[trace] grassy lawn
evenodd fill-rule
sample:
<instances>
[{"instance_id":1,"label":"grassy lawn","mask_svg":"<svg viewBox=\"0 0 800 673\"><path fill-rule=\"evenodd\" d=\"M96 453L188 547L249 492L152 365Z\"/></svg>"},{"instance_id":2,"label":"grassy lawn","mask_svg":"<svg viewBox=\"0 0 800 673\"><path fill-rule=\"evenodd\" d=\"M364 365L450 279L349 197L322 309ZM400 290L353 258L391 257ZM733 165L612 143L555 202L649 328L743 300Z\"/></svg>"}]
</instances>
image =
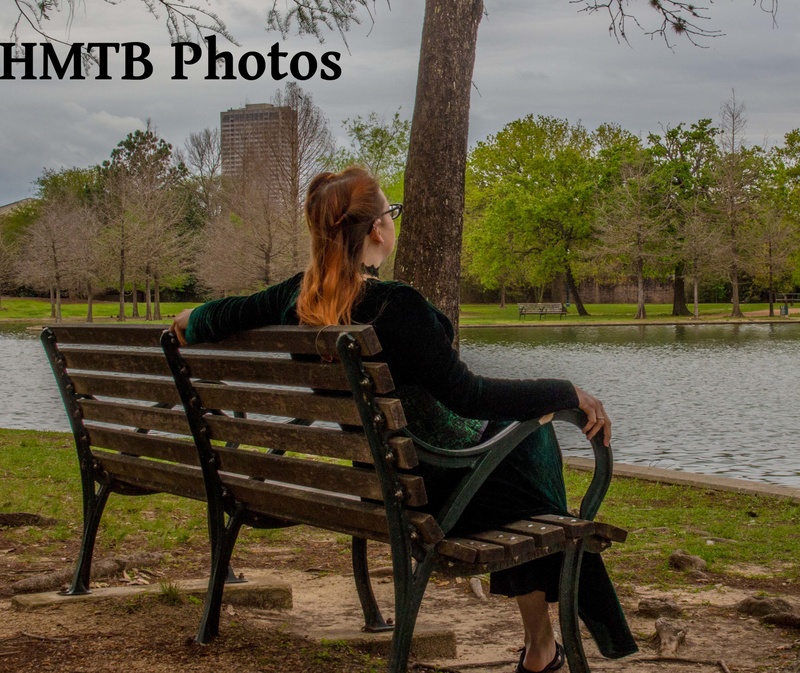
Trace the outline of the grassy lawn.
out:
<instances>
[{"instance_id":1,"label":"grassy lawn","mask_svg":"<svg viewBox=\"0 0 800 673\"><path fill-rule=\"evenodd\" d=\"M639 324L643 321L635 321L636 304L585 304L590 316L578 316L574 305L570 306L568 314L563 318L556 316L526 316L520 320L516 303L510 303L502 310L495 304L463 304L461 308L461 325L577 324L586 324L612 322L629 322ZM45 322L50 320L50 300L31 298L3 298L0 304L0 321L15 322L30 321ZM727 303L700 304L700 319L728 319L732 305ZM672 322L676 320L671 314L672 304L647 304L647 322ZM115 321L118 310L118 302L94 302L94 321L101 322ZM81 302L62 303L62 316L69 321L83 321L86 316L86 302ZM163 322L169 322L173 316L184 309L198 306L198 302L166 302L161 304ZM742 304L743 313L768 310L768 304L764 303ZM144 321L145 306L140 302L139 309L141 317L135 320ZM126 315L130 317L132 308L130 304L126 304ZM691 322L691 318L677 318L677 320ZM775 310L776 319L779 313L777 304ZM758 321L767 317L757 317Z\"/></svg>"},{"instance_id":2,"label":"grassy lawn","mask_svg":"<svg viewBox=\"0 0 800 673\"><path fill-rule=\"evenodd\" d=\"M689 582L684 575L671 571L666 563L670 553L679 548L706 559L712 574L740 573L757 568L771 578L795 584L800 577L800 537L796 533L800 516L800 505L787 499L744 495L616 477L598 516L630 531L627 543L613 546L605 555L616 581L667 586ZM0 512L32 512L59 520L55 527L16 529L13 535L21 559L58 551L70 540L74 545L81 537L81 501L79 471L71 434L51 432L0 430ZM112 495L101 525L98 555L103 555L123 544L147 551L175 550L186 544L203 547L207 538L204 503L162 495L130 498ZM591 474L567 468L565 475L568 492L577 496L586 491ZM237 547L239 553L267 538L280 541L282 531L246 531ZM346 551L348 539L337 535L336 542Z\"/></svg>"},{"instance_id":3,"label":"grassy lawn","mask_svg":"<svg viewBox=\"0 0 800 673\"><path fill-rule=\"evenodd\" d=\"M7 321L50 321L50 299L28 298L15 298L3 297L0 307L0 320ZM93 316L95 321L104 322L115 320L119 310L119 302L104 302L94 301L93 306ZM86 302L72 302L62 301L61 309L63 318L72 321L76 320L81 321L86 320L87 308ZM191 303L181 302L161 302L162 322L169 322L174 315L186 308L197 306L198 302ZM144 321L146 308L144 303L140 301L139 306L140 318L135 320ZM126 316L131 317L132 305L126 302Z\"/></svg>"},{"instance_id":4,"label":"grassy lawn","mask_svg":"<svg viewBox=\"0 0 800 673\"><path fill-rule=\"evenodd\" d=\"M590 316L579 316L574 305L570 305L567 316L546 316L542 317L530 315L519 318L517 306L515 302L502 309L495 304L462 304L460 323L466 325L510 324L508 325L565 323L576 324L614 322L627 322L642 324L641 320L634 320L637 308L635 304L584 304ZM691 317L674 318L671 314L672 304L646 304L647 322L685 321L692 322ZM699 305L700 319L727 319L730 315L731 303L709 303ZM768 310L768 303L741 304L742 310L747 317L748 312ZM775 316L779 317L778 305L775 305Z\"/></svg>"}]
</instances>

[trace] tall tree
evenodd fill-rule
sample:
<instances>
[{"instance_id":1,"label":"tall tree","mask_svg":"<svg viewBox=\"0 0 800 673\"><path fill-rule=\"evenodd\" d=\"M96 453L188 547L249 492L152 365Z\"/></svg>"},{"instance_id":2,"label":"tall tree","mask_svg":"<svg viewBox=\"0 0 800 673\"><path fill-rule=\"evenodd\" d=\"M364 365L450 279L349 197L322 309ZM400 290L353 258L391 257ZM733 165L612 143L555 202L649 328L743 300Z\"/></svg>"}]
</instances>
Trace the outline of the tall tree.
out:
<instances>
[{"instance_id":1,"label":"tall tree","mask_svg":"<svg viewBox=\"0 0 800 673\"><path fill-rule=\"evenodd\" d=\"M204 223L219 215L221 210L221 143L219 129L206 128L199 132L190 134L186 140L182 151L176 153L177 158L185 165L189 174L188 182L194 187L201 206Z\"/></svg>"},{"instance_id":2,"label":"tall tree","mask_svg":"<svg viewBox=\"0 0 800 673\"><path fill-rule=\"evenodd\" d=\"M279 193L275 194L283 204L287 219L286 228L290 244L292 270L297 271L306 265L305 255L300 251L306 248L301 244L307 240L303 217L303 199L311 179L325 167L334 149L333 139L328 120L320 108L314 104L312 96L293 82L289 82L283 89L276 92L272 99L273 106L290 108L293 123L280 133L266 139L272 142L285 143L285 150L274 146L273 156L285 159L275 162L278 178Z\"/></svg>"},{"instance_id":3,"label":"tall tree","mask_svg":"<svg viewBox=\"0 0 800 673\"><path fill-rule=\"evenodd\" d=\"M528 115L507 125L497 134L478 144L470 155L468 178L470 202L480 214L481 222L497 233L492 242L497 255L508 255L530 273L529 282L536 285L550 282L563 273L579 314L587 315L579 294L574 267L582 247L591 239L593 221L592 210L601 170L595 155L595 138L582 125L550 117ZM475 233L471 226L468 240L475 241Z\"/></svg>"},{"instance_id":4,"label":"tall tree","mask_svg":"<svg viewBox=\"0 0 800 673\"><path fill-rule=\"evenodd\" d=\"M112 151L111 158L102 164L104 190L103 201L104 228L103 237L111 263L118 273L119 301L119 321L125 320L124 296L127 283L153 280L156 284L156 299L161 278L156 270L161 263L152 256L158 250L168 256L173 246L156 243L175 236L175 229L184 217L176 189L187 173L185 166L173 163L172 146L159 136L149 120L146 129L131 133ZM156 315L159 310L156 300Z\"/></svg>"},{"instance_id":5,"label":"tall tree","mask_svg":"<svg viewBox=\"0 0 800 673\"><path fill-rule=\"evenodd\" d=\"M709 279L727 279L727 271L725 267L725 242L722 234L716 226L707 199L697 194L692 201L684 201L679 205L682 211L679 255L684 261L684 272L692 283L693 309L692 313L693 319L699 319L699 288L701 281Z\"/></svg>"},{"instance_id":6,"label":"tall tree","mask_svg":"<svg viewBox=\"0 0 800 673\"><path fill-rule=\"evenodd\" d=\"M708 199L713 167L717 157L716 137L718 132L710 119L702 119L687 128L684 123L665 128L661 134L649 134L648 139L652 153L660 169L663 190L668 198L665 203L674 243L672 254L674 260L673 277L673 301L672 316L690 315L687 307L684 279L687 261L683 254L687 250L684 245L685 229L690 227L694 235L698 233L698 216Z\"/></svg>"},{"instance_id":7,"label":"tall tree","mask_svg":"<svg viewBox=\"0 0 800 673\"><path fill-rule=\"evenodd\" d=\"M740 305L740 277L744 262L743 258L747 225L752 214L752 209L755 199L755 190L759 174L756 164L756 151L745 147L746 112L744 104L737 101L734 92L731 98L722 104L721 111L720 155L715 167L713 197L718 226L723 233L726 244L726 260L732 292L732 306L731 317L739 318L743 317Z\"/></svg>"},{"instance_id":8,"label":"tall tree","mask_svg":"<svg viewBox=\"0 0 800 673\"><path fill-rule=\"evenodd\" d=\"M6 241L4 237L0 234L0 302L2 299L2 295L11 288L16 276L15 268L17 259L15 246Z\"/></svg>"},{"instance_id":9,"label":"tall tree","mask_svg":"<svg viewBox=\"0 0 800 673\"><path fill-rule=\"evenodd\" d=\"M652 158L647 152L640 150L634 155L626 158L620 169L620 179L617 185L603 195L596 217L597 236L600 242L593 247L593 254L621 267L634 276L637 286L637 311L634 319L646 319L645 296L645 278L648 268L658 267L665 257L665 248L669 239L663 199Z\"/></svg>"}]
</instances>

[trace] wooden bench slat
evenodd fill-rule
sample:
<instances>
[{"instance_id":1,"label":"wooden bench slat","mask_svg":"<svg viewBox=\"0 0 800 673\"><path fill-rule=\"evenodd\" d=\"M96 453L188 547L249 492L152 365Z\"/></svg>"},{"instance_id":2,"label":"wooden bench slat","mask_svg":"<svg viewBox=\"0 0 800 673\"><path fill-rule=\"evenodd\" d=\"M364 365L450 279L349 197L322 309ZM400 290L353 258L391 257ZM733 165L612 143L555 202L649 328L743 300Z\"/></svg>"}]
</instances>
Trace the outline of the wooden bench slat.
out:
<instances>
[{"instance_id":1,"label":"wooden bench slat","mask_svg":"<svg viewBox=\"0 0 800 673\"><path fill-rule=\"evenodd\" d=\"M572 538L587 537L593 535L595 531L595 526L594 522L580 519L576 517L557 515L543 515L539 516L531 517L531 521L562 527L567 538Z\"/></svg>"},{"instance_id":2,"label":"wooden bench slat","mask_svg":"<svg viewBox=\"0 0 800 673\"><path fill-rule=\"evenodd\" d=\"M250 355L236 356L221 354L203 354L187 352L183 355L189 367L192 377L203 379L269 384L276 383L286 386L299 386L323 390L335 390L350 391L350 386L342 367L337 363L300 362L286 358L257 358ZM380 395L393 391L394 385L386 363L366 363L365 367L374 382L374 391Z\"/></svg>"},{"instance_id":3,"label":"wooden bench slat","mask_svg":"<svg viewBox=\"0 0 800 673\"><path fill-rule=\"evenodd\" d=\"M206 420L211 430L211 439L240 444L342 459L359 462L372 463L372 454L366 437L360 432L339 430L317 427L308 427L250 419L240 419L223 416L207 415Z\"/></svg>"},{"instance_id":4,"label":"wooden bench slat","mask_svg":"<svg viewBox=\"0 0 800 673\"><path fill-rule=\"evenodd\" d=\"M595 535L613 542L624 543L627 539L628 531L608 523L594 521Z\"/></svg>"},{"instance_id":5,"label":"wooden bench slat","mask_svg":"<svg viewBox=\"0 0 800 673\"><path fill-rule=\"evenodd\" d=\"M536 540L523 534L499 530L489 530L469 535L468 538L481 542L494 544L502 547L504 551L504 558L510 559L523 557L532 552L538 547Z\"/></svg>"},{"instance_id":6,"label":"wooden bench slat","mask_svg":"<svg viewBox=\"0 0 800 673\"><path fill-rule=\"evenodd\" d=\"M376 504L326 493L289 488L285 486L252 480L221 472L220 478L236 499L247 505L248 509L258 514L315 526L321 528L381 541L388 541L388 527L385 510L382 504ZM424 542L434 544L442 537L440 529L431 515L414 512L409 516Z\"/></svg>"},{"instance_id":7,"label":"wooden bench slat","mask_svg":"<svg viewBox=\"0 0 800 673\"><path fill-rule=\"evenodd\" d=\"M188 349L208 349L266 351L329 356L337 354L336 341L342 332L351 333L359 344L361 356L374 356L382 350L372 325L350 325L330 327L272 326L248 331L230 337L220 344L207 343L184 347ZM130 346L159 347L161 335L167 326L163 324L153 325L59 325L48 326L56 334L57 342L65 344L100 344L114 346Z\"/></svg>"},{"instance_id":8,"label":"wooden bench slat","mask_svg":"<svg viewBox=\"0 0 800 673\"><path fill-rule=\"evenodd\" d=\"M361 426L361 418L351 395L342 396L299 390L277 390L231 385L219 385L204 383L194 383L195 390L199 393L203 406L207 408L224 409L261 414L318 420L357 426ZM377 404L386 417L388 429L400 429L406 425L401 401L390 398L377 398Z\"/></svg>"},{"instance_id":9,"label":"wooden bench slat","mask_svg":"<svg viewBox=\"0 0 800 673\"><path fill-rule=\"evenodd\" d=\"M199 460L196 448L193 441L185 441L168 437L135 432L128 430L116 429L91 425L86 425L91 446L101 448L118 451L136 456L142 456L195 466L199 466Z\"/></svg>"},{"instance_id":10,"label":"wooden bench slat","mask_svg":"<svg viewBox=\"0 0 800 673\"><path fill-rule=\"evenodd\" d=\"M75 392L80 395L102 396L155 402L173 405L179 405L181 401L173 380L169 378L158 378L144 379L136 377L120 375L108 375L84 373L73 373L70 377L75 387Z\"/></svg>"},{"instance_id":11,"label":"wooden bench slat","mask_svg":"<svg viewBox=\"0 0 800 673\"><path fill-rule=\"evenodd\" d=\"M220 447L213 447L220 458L220 467L222 471L241 474L274 482L281 482L381 501L383 497L380 482L376 474L370 469L338 465L311 460L260 453L255 451ZM406 497L405 503L410 506L420 506L426 504L427 498L422 477L401 474L400 478Z\"/></svg>"},{"instance_id":12,"label":"wooden bench slat","mask_svg":"<svg viewBox=\"0 0 800 673\"><path fill-rule=\"evenodd\" d=\"M555 526L530 520L519 520L521 521L511 522L498 527L499 529L513 533L517 533L532 537L536 542L537 546L544 548L563 545L565 538L564 529L559 526Z\"/></svg>"},{"instance_id":13,"label":"wooden bench slat","mask_svg":"<svg viewBox=\"0 0 800 673\"><path fill-rule=\"evenodd\" d=\"M195 388L201 395L206 407L297 418L301 417L350 425L361 425L361 419L356 406L351 396L337 396L300 390L277 390L211 383L195 383ZM78 372L71 375L76 394L151 401L173 405L179 405L181 401L172 379L158 378L145 379L120 374L108 375ZM391 398L377 398L376 402L386 419L388 429L394 430L404 428L406 423L401 401Z\"/></svg>"},{"instance_id":14,"label":"wooden bench slat","mask_svg":"<svg viewBox=\"0 0 800 673\"><path fill-rule=\"evenodd\" d=\"M59 349L65 359L67 368L91 371L100 371L171 377L171 372L162 352L158 350L143 350L139 351L119 349L94 349L65 346Z\"/></svg>"},{"instance_id":15,"label":"wooden bench slat","mask_svg":"<svg viewBox=\"0 0 800 673\"><path fill-rule=\"evenodd\" d=\"M183 465L179 465L97 450L93 452L93 455L114 480L157 492L163 492L202 501L207 500L201 469Z\"/></svg>"},{"instance_id":16,"label":"wooden bench slat","mask_svg":"<svg viewBox=\"0 0 800 673\"><path fill-rule=\"evenodd\" d=\"M436 551L440 556L467 563L490 563L501 561L505 556L505 552L502 546L472 539L455 537L444 539L436 545Z\"/></svg>"},{"instance_id":17,"label":"wooden bench slat","mask_svg":"<svg viewBox=\"0 0 800 673\"><path fill-rule=\"evenodd\" d=\"M349 383L341 366L333 363L299 362L286 358L254 357L250 355L237 356L224 354L205 354L188 352L184 354L193 377L211 380L226 380L253 383L276 383L288 386L299 386L325 390L350 391ZM65 346L59 350L65 357L68 369L88 370L166 376L172 376L162 351L135 351L119 349L101 349L95 350ZM386 363L365 363L365 367L374 382L374 391L379 394L392 392L394 385Z\"/></svg>"},{"instance_id":18,"label":"wooden bench slat","mask_svg":"<svg viewBox=\"0 0 800 673\"><path fill-rule=\"evenodd\" d=\"M381 347L372 325L350 325L343 326L312 327L306 326L270 326L236 334L219 343L207 343L181 347L183 352L188 353L193 349L240 350L289 353L310 355L337 356L336 341L341 333L351 333L360 346L361 356L374 356L381 352Z\"/></svg>"},{"instance_id":19,"label":"wooden bench slat","mask_svg":"<svg viewBox=\"0 0 800 673\"><path fill-rule=\"evenodd\" d=\"M59 324L47 326L54 332L59 344L100 344L110 346L118 346L159 347L161 335L167 326L163 324L151 325L134 325Z\"/></svg>"},{"instance_id":20,"label":"wooden bench slat","mask_svg":"<svg viewBox=\"0 0 800 673\"><path fill-rule=\"evenodd\" d=\"M188 423L182 410L167 409L138 405L85 399L77 401L85 420L94 421L173 433L190 434Z\"/></svg>"}]
</instances>

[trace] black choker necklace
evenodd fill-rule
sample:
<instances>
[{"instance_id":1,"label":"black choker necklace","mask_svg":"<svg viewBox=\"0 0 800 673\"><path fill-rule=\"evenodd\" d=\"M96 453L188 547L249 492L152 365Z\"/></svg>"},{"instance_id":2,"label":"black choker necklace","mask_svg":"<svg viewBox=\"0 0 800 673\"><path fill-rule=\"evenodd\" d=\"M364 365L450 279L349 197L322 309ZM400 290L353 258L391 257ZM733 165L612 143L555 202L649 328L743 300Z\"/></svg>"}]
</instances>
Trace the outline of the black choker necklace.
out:
<instances>
[{"instance_id":1,"label":"black choker necklace","mask_svg":"<svg viewBox=\"0 0 800 673\"><path fill-rule=\"evenodd\" d=\"M372 265L366 265L362 263L361 268L362 273L371 277L375 278L379 278L379 267Z\"/></svg>"}]
</instances>

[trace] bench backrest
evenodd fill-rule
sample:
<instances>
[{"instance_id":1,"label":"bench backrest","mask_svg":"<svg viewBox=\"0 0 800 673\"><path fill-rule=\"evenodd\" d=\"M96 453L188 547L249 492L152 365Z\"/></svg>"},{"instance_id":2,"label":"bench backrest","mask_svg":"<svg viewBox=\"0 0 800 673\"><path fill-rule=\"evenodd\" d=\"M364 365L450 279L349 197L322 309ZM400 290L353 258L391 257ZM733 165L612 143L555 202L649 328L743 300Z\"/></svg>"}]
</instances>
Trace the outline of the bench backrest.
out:
<instances>
[{"instance_id":1,"label":"bench backrest","mask_svg":"<svg viewBox=\"0 0 800 673\"><path fill-rule=\"evenodd\" d=\"M84 477L84 489L94 486L93 479L109 478L118 492L166 492L197 499L222 499L229 514L235 501L252 513L247 523L269 526L269 522L304 523L374 539L389 540L386 508L381 504L386 494L409 511L405 514L424 540L435 541L442 535L432 516L413 510L427 502L422 478L407 472L418 463L413 442L399 434L406 422L400 400L385 396L395 388L386 363L360 361L381 351L372 326L349 326L345 328L270 327L243 333L220 343L180 348L160 347L163 326L115 326L61 325L46 329L42 336L71 420L81 463L92 467ZM337 350L337 340L347 333L358 374L357 395Z\"/></svg>"}]
</instances>

